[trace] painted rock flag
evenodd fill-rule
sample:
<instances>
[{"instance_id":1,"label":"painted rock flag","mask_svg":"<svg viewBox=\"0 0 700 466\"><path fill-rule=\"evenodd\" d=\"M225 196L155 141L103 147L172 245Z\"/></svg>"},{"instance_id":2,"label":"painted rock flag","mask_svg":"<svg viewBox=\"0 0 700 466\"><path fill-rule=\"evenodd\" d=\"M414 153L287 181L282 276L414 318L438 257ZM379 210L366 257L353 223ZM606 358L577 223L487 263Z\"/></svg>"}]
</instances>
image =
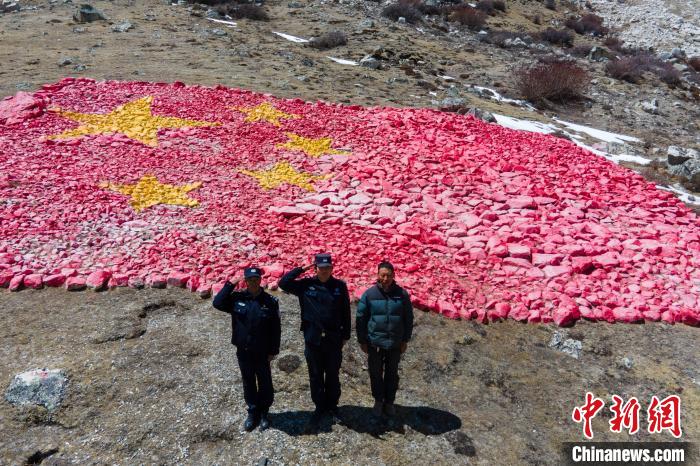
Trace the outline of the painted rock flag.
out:
<instances>
[{"instance_id":1,"label":"painted rock flag","mask_svg":"<svg viewBox=\"0 0 700 466\"><path fill-rule=\"evenodd\" d=\"M468 117L425 109L370 108L288 100L238 89L189 87L180 83L106 82L68 78L32 94L21 93L0 103L0 285L12 287L80 286L87 281L95 286L185 286L204 295L250 263L264 267L264 281L272 286L292 266L309 263L314 253L329 252L335 255L337 272L355 294L372 282L377 262L386 259L395 263L401 284L410 290L418 306L455 318L502 319L567 324L579 319L632 322L661 320L697 325L700 319L700 219L670 193L659 190L636 173L611 163L561 138L507 129Z\"/></svg>"}]
</instances>

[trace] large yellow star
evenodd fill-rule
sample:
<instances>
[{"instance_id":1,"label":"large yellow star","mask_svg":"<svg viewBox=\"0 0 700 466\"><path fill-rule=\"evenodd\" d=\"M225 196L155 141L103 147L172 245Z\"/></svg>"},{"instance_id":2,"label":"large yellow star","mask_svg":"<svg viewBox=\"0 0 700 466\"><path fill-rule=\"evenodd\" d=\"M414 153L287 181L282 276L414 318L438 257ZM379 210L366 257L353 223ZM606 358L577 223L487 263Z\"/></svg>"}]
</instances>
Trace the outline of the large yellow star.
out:
<instances>
[{"instance_id":1,"label":"large yellow star","mask_svg":"<svg viewBox=\"0 0 700 466\"><path fill-rule=\"evenodd\" d=\"M269 169L256 171L240 170L241 173L257 179L260 186L265 190L273 189L284 183L286 183L297 186L308 191L314 191L315 189L311 183L312 181L326 178L326 176L318 176L298 171L287 162L279 162Z\"/></svg>"},{"instance_id":2,"label":"large yellow star","mask_svg":"<svg viewBox=\"0 0 700 466\"><path fill-rule=\"evenodd\" d=\"M291 119L300 118L300 115L286 113L276 109L271 104L264 102L254 107L230 107L233 109L246 114L245 122L267 121L277 127L281 126L280 119Z\"/></svg>"},{"instance_id":3,"label":"large yellow star","mask_svg":"<svg viewBox=\"0 0 700 466\"><path fill-rule=\"evenodd\" d=\"M285 133L291 140L286 143L277 144L277 147L301 151L312 157L317 158L325 154L350 155L350 152L338 150L331 148L333 141L332 139L327 137L314 139L315 138L307 138L291 133Z\"/></svg>"},{"instance_id":4,"label":"large yellow star","mask_svg":"<svg viewBox=\"0 0 700 466\"><path fill-rule=\"evenodd\" d=\"M200 127L217 126L221 123L200 121L161 116L155 116L151 114L152 95L119 106L108 114L86 114L58 109L52 109L63 116L82 124L78 127L64 132L58 135L49 136L49 139L67 139L90 135L117 133L123 134L130 138L150 146L158 146L157 132L162 128Z\"/></svg>"},{"instance_id":5,"label":"large yellow star","mask_svg":"<svg viewBox=\"0 0 700 466\"><path fill-rule=\"evenodd\" d=\"M203 183L197 182L179 186L161 183L152 175L144 175L136 184L130 185L121 185L113 184L108 182L100 183L100 187L131 196L130 204L134 209L137 212L158 204L164 204L185 206L192 207L199 205L198 201L187 196L187 193L200 187Z\"/></svg>"}]
</instances>

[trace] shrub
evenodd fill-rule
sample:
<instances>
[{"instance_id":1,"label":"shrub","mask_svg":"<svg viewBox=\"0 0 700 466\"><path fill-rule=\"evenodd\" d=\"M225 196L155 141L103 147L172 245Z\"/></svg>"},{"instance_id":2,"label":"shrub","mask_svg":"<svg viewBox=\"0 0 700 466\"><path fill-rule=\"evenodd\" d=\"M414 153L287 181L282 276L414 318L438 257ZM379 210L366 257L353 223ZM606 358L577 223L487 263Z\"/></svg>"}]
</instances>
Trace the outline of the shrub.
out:
<instances>
[{"instance_id":1,"label":"shrub","mask_svg":"<svg viewBox=\"0 0 700 466\"><path fill-rule=\"evenodd\" d=\"M519 37L523 40L522 36L527 34L517 33L512 31L502 30L491 30L488 35L486 35L480 38L481 41L490 44L495 45L502 48L506 46L506 40L513 40Z\"/></svg>"},{"instance_id":2,"label":"shrub","mask_svg":"<svg viewBox=\"0 0 700 466\"><path fill-rule=\"evenodd\" d=\"M654 74L662 81L672 87L681 83L681 73L670 64L648 53L638 53L638 54L621 58L607 63L606 67L606 71L608 75L616 79L625 81L636 84L640 82L645 72L650 72Z\"/></svg>"},{"instance_id":3,"label":"shrub","mask_svg":"<svg viewBox=\"0 0 700 466\"><path fill-rule=\"evenodd\" d=\"M603 43L606 47L612 50L620 52L622 51L624 45L624 41L616 37L611 37L606 38Z\"/></svg>"},{"instance_id":4,"label":"shrub","mask_svg":"<svg viewBox=\"0 0 700 466\"><path fill-rule=\"evenodd\" d=\"M587 72L582 68L573 62L559 60L546 63L540 62L528 68L520 68L516 70L516 81L518 89L522 96L532 102L539 103L546 100L550 101L561 102L580 99L588 87L590 80Z\"/></svg>"},{"instance_id":5,"label":"shrub","mask_svg":"<svg viewBox=\"0 0 700 466\"><path fill-rule=\"evenodd\" d=\"M558 30L551 28L549 28L539 34L541 39L547 42L558 45L569 47L573 45L573 35L569 32L565 30Z\"/></svg>"},{"instance_id":6,"label":"shrub","mask_svg":"<svg viewBox=\"0 0 700 466\"><path fill-rule=\"evenodd\" d=\"M535 15L532 19L533 23L537 25L541 25L542 23L542 19L540 15L538 14L539 15Z\"/></svg>"},{"instance_id":7,"label":"shrub","mask_svg":"<svg viewBox=\"0 0 700 466\"><path fill-rule=\"evenodd\" d=\"M565 22L566 27L572 29L577 33L581 35L587 34L589 33L595 36L602 36L608 33L608 29L603 26L604 19L594 14L587 14L577 19L572 17Z\"/></svg>"},{"instance_id":8,"label":"shrub","mask_svg":"<svg viewBox=\"0 0 700 466\"><path fill-rule=\"evenodd\" d=\"M328 49L347 44L347 37L343 32L339 31L332 31L315 38L312 38L308 45L311 47L323 50Z\"/></svg>"},{"instance_id":9,"label":"shrub","mask_svg":"<svg viewBox=\"0 0 700 466\"><path fill-rule=\"evenodd\" d=\"M545 6L546 8L551 10L556 11L556 4L555 0L545 0Z\"/></svg>"},{"instance_id":10,"label":"shrub","mask_svg":"<svg viewBox=\"0 0 700 466\"><path fill-rule=\"evenodd\" d=\"M486 14L470 6L458 5L452 9L447 18L451 21L457 22L474 30L483 28L486 21Z\"/></svg>"},{"instance_id":11,"label":"shrub","mask_svg":"<svg viewBox=\"0 0 700 466\"><path fill-rule=\"evenodd\" d=\"M400 1L396 3L393 3L384 8L381 15L395 21L396 21L401 17L405 18L406 22L411 23L416 23L420 21L423 15L420 10L416 7L416 3L407 1Z\"/></svg>"},{"instance_id":12,"label":"shrub","mask_svg":"<svg viewBox=\"0 0 700 466\"><path fill-rule=\"evenodd\" d=\"M265 21L269 20L269 17L265 10L260 6L253 4L241 3L243 4L233 4L219 5L216 10L221 16L228 16L234 19L247 19L261 21Z\"/></svg>"},{"instance_id":13,"label":"shrub","mask_svg":"<svg viewBox=\"0 0 700 466\"><path fill-rule=\"evenodd\" d=\"M502 12L506 12L507 8L506 2L503 0L493 0L493 5L495 9Z\"/></svg>"},{"instance_id":14,"label":"shrub","mask_svg":"<svg viewBox=\"0 0 700 466\"><path fill-rule=\"evenodd\" d=\"M659 67L652 71L658 76L660 80L666 84L671 87L675 87L681 84L681 72L668 63L665 63L665 66Z\"/></svg>"},{"instance_id":15,"label":"shrub","mask_svg":"<svg viewBox=\"0 0 700 466\"><path fill-rule=\"evenodd\" d=\"M617 60L610 61L607 63L605 68L608 75L616 79L636 84L641 80L644 70L640 65L636 57L625 57Z\"/></svg>"},{"instance_id":16,"label":"shrub","mask_svg":"<svg viewBox=\"0 0 700 466\"><path fill-rule=\"evenodd\" d=\"M696 57L691 57L687 62L689 67L698 72L700 72L700 56L694 56Z\"/></svg>"},{"instance_id":17,"label":"shrub","mask_svg":"<svg viewBox=\"0 0 700 466\"><path fill-rule=\"evenodd\" d=\"M493 0L480 0L476 5L476 9L477 9L483 12L488 15L492 15L495 14L495 9Z\"/></svg>"},{"instance_id":18,"label":"shrub","mask_svg":"<svg viewBox=\"0 0 700 466\"><path fill-rule=\"evenodd\" d=\"M578 57L587 57L590 53L593 47L592 45L588 44L584 45L582 45L576 46L571 49L571 55Z\"/></svg>"},{"instance_id":19,"label":"shrub","mask_svg":"<svg viewBox=\"0 0 700 466\"><path fill-rule=\"evenodd\" d=\"M442 7L435 5L431 5L421 2L414 6L424 15L441 15L444 11Z\"/></svg>"},{"instance_id":20,"label":"shrub","mask_svg":"<svg viewBox=\"0 0 700 466\"><path fill-rule=\"evenodd\" d=\"M480 10L488 15L494 15L497 11L506 12L506 4L504 0L480 0L476 5L476 9Z\"/></svg>"}]
</instances>

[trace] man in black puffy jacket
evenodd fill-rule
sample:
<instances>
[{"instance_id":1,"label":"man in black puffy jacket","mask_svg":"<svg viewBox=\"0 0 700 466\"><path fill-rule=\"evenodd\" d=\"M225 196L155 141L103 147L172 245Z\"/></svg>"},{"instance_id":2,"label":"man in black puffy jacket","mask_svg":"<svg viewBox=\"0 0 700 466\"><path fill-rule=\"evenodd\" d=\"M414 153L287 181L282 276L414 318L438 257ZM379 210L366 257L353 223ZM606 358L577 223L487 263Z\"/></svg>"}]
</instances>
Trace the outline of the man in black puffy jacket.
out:
<instances>
[{"instance_id":1,"label":"man in black puffy jacket","mask_svg":"<svg viewBox=\"0 0 700 466\"><path fill-rule=\"evenodd\" d=\"M309 374L311 395L316 408L311 419L311 428L317 428L324 413L328 412L335 417L338 417L337 407L341 393L339 374L342 358L342 347L351 337L351 319L349 294L345 282L332 276L333 266L330 254L317 254L313 264L305 267L297 267L284 275L278 284L281 289L298 297L301 309L301 327L305 341L305 353ZM298 279L303 273L313 267L316 272L316 277Z\"/></svg>"},{"instance_id":2,"label":"man in black puffy jacket","mask_svg":"<svg viewBox=\"0 0 700 466\"><path fill-rule=\"evenodd\" d=\"M281 326L278 300L261 289L261 271L257 266L244 269L246 290L234 291L234 285L228 280L212 302L216 309L232 314L232 334L231 343L237 347L237 357L243 381L244 398L248 408L248 416L243 425L246 431L252 431L259 422L261 431L270 427L268 412L274 397L270 363L279 352L281 333Z\"/></svg>"},{"instance_id":3,"label":"man in black puffy jacket","mask_svg":"<svg viewBox=\"0 0 700 466\"><path fill-rule=\"evenodd\" d=\"M358 303L356 317L356 331L361 350L367 354L372 394L375 400L373 414L380 417L383 412L392 417L395 413L394 401L399 382L398 368L401 355L406 351L408 342L411 338L413 326L413 310L409 294L394 281L394 266L388 262L381 262L378 267L378 276L377 283L365 292Z\"/></svg>"}]
</instances>

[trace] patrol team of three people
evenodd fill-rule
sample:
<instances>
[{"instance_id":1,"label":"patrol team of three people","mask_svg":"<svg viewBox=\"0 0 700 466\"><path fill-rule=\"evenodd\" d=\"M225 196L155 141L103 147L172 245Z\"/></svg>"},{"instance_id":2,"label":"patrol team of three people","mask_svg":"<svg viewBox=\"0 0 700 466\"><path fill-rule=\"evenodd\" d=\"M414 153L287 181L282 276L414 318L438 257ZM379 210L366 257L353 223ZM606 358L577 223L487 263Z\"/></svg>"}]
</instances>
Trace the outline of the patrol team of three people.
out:
<instances>
[{"instance_id":1,"label":"patrol team of three people","mask_svg":"<svg viewBox=\"0 0 700 466\"><path fill-rule=\"evenodd\" d=\"M341 392L339 377L343 346L351 337L350 301L346 283L332 276L333 268L331 254L317 254L313 264L295 268L283 276L279 283L281 289L298 297L301 309L301 328L305 342L305 355L308 367L311 395L315 408L310 425L317 428L324 414L336 416ZM248 416L243 427L248 431L253 430L259 422L262 431L271 425L267 414L273 399L270 363L280 348L280 320L277 300L260 288L260 269L252 267L245 270L246 292L233 291L234 285L228 281L214 299L213 307L232 314L233 331L232 343L237 346L237 355L243 380L244 396L248 409ZM382 262L378 268L377 284L366 291L357 306L356 324L357 338L363 352L367 353L372 393L375 400L373 414L378 416L384 413L390 416L395 414L394 402L399 380L398 367L401 354L405 351L412 332L413 314L409 294L394 281L394 268L389 262ZM315 267L315 278L298 278L305 272Z\"/></svg>"}]
</instances>

